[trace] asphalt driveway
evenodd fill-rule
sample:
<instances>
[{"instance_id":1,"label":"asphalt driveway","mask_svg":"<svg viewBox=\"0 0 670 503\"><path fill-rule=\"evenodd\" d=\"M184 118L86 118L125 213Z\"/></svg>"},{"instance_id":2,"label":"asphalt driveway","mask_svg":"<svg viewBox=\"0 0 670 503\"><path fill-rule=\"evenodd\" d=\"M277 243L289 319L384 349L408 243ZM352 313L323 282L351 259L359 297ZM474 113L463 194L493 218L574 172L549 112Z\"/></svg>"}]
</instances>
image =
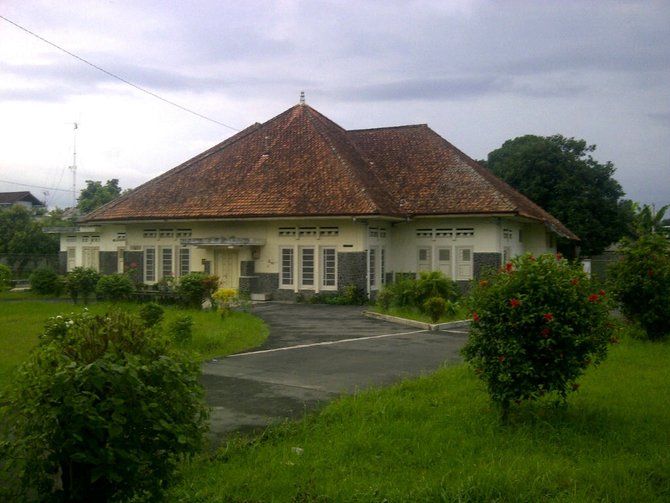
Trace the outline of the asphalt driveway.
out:
<instances>
[{"instance_id":1,"label":"asphalt driveway","mask_svg":"<svg viewBox=\"0 0 670 503\"><path fill-rule=\"evenodd\" d=\"M465 328L432 332L365 317L362 307L271 303L255 305L254 312L270 326L270 336L263 346L252 351L204 363L202 381L205 388L207 401L212 409L211 420L212 441L216 442L235 432L254 431L285 420L301 418L307 410L311 410L340 395L368 387L389 385L406 377L415 376L435 370L444 363L460 361L459 351L467 337Z\"/></svg>"}]
</instances>

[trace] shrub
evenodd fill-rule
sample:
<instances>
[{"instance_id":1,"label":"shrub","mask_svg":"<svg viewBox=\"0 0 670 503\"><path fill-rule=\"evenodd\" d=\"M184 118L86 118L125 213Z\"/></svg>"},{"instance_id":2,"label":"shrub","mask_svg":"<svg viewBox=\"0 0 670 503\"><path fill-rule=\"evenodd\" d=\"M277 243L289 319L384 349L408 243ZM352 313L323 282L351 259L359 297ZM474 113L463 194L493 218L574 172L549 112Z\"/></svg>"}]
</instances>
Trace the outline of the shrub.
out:
<instances>
[{"instance_id":1,"label":"shrub","mask_svg":"<svg viewBox=\"0 0 670 503\"><path fill-rule=\"evenodd\" d=\"M612 325L609 321L609 302L605 292L596 290L594 284L578 264L572 264L558 256L544 255L536 259L528 254L510 262L499 272L485 276L473 290L471 304L473 309L472 322L469 338L463 350L464 357L486 383L491 400L500 407L503 419L507 417L510 403L535 399L553 391L564 401L569 391L577 389L576 380L591 363L596 363L605 358L612 331Z\"/></svg>"},{"instance_id":2,"label":"shrub","mask_svg":"<svg viewBox=\"0 0 670 503\"><path fill-rule=\"evenodd\" d=\"M145 327L150 328L155 326L159 324L163 318L164 314L164 310L158 303L153 303L143 304L139 311L139 315L145 326Z\"/></svg>"},{"instance_id":3,"label":"shrub","mask_svg":"<svg viewBox=\"0 0 670 503\"><path fill-rule=\"evenodd\" d=\"M188 307L195 308L201 308L204 301L211 298L212 292L217 288L218 278L214 276L210 276L200 273L191 273L182 276L176 289L178 295L181 303Z\"/></svg>"},{"instance_id":4,"label":"shrub","mask_svg":"<svg viewBox=\"0 0 670 503\"><path fill-rule=\"evenodd\" d=\"M386 286L376 295L376 303L382 310L384 312L388 311L394 299L394 294L391 288Z\"/></svg>"},{"instance_id":5,"label":"shrub","mask_svg":"<svg viewBox=\"0 0 670 503\"><path fill-rule=\"evenodd\" d=\"M34 269L29 278L31 289L36 293L42 295L58 295L62 292L63 284L61 278L53 269L45 267Z\"/></svg>"},{"instance_id":6,"label":"shrub","mask_svg":"<svg viewBox=\"0 0 670 503\"><path fill-rule=\"evenodd\" d=\"M119 273L101 276L96 286L96 293L102 297L113 302L117 302L128 299L135 290L134 283L127 274L117 274Z\"/></svg>"},{"instance_id":7,"label":"shrub","mask_svg":"<svg viewBox=\"0 0 670 503\"><path fill-rule=\"evenodd\" d=\"M237 289L233 288L222 288L215 291L212 296L217 302L219 306L219 312L223 318L228 315L232 309L233 305L238 301L238 294Z\"/></svg>"},{"instance_id":8,"label":"shrub","mask_svg":"<svg viewBox=\"0 0 670 503\"><path fill-rule=\"evenodd\" d=\"M431 297L425 301L422 306L423 311L428 314L432 322L433 323L437 323L441 317L445 314L446 308L446 302L444 298L440 297Z\"/></svg>"},{"instance_id":9,"label":"shrub","mask_svg":"<svg viewBox=\"0 0 670 503\"><path fill-rule=\"evenodd\" d=\"M0 291L7 289L11 286L12 272L10 268L6 265L0 263Z\"/></svg>"},{"instance_id":10,"label":"shrub","mask_svg":"<svg viewBox=\"0 0 670 503\"><path fill-rule=\"evenodd\" d=\"M75 267L66 277L65 283L66 288L74 303L77 303L78 299L81 297L84 303L87 303L88 297L95 292L97 283L100 278L100 274L92 268Z\"/></svg>"},{"instance_id":11,"label":"shrub","mask_svg":"<svg viewBox=\"0 0 670 503\"><path fill-rule=\"evenodd\" d=\"M444 275L441 271L422 271L416 282L415 290L416 294L416 305L421 308L428 299L436 297L440 297L446 300L455 300L458 296L457 289L455 283Z\"/></svg>"},{"instance_id":12,"label":"shrub","mask_svg":"<svg viewBox=\"0 0 670 503\"><path fill-rule=\"evenodd\" d=\"M202 448L206 417L202 389L198 382L199 365L186 354L170 350L166 339L145 328L139 319L120 311L112 311L96 317L87 313L53 318L48 322L38 347L18 371L16 382L2 399L5 404L0 422L4 480L0 480L0 498L9 501L124 501L130 498L155 500L172 477L179 457Z\"/></svg>"},{"instance_id":13,"label":"shrub","mask_svg":"<svg viewBox=\"0 0 670 503\"><path fill-rule=\"evenodd\" d=\"M637 241L627 241L622 244L621 251L623 256L621 260L611 265L609 269L609 277L611 288L616 299L620 304L622 311L627 318L639 324L649 339L660 339L670 334L670 246L665 238L657 234L642 235Z\"/></svg>"},{"instance_id":14,"label":"shrub","mask_svg":"<svg viewBox=\"0 0 670 503\"><path fill-rule=\"evenodd\" d=\"M188 315L179 315L168 325L168 332L173 340L179 345L183 345L192 341L192 334L193 318Z\"/></svg>"}]
</instances>

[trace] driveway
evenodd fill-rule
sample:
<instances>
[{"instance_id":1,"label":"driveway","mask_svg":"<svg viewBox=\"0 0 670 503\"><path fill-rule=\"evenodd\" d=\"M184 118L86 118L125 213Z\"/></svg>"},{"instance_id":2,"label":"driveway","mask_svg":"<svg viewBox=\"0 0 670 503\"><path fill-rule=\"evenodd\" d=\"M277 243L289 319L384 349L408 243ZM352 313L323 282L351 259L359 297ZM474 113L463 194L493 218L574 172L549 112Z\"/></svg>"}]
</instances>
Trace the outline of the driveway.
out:
<instances>
[{"instance_id":1,"label":"driveway","mask_svg":"<svg viewBox=\"0 0 670 503\"><path fill-rule=\"evenodd\" d=\"M264 345L256 350L206 362L203 367L202 382L205 388L207 401L211 408L211 433L214 443L233 433L259 430L271 424L302 417L305 413L341 395L372 386L386 386L404 378L434 371L444 363L460 361L459 351L467 337L466 329L432 332L365 317L361 306L341 306L270 303L255 305L254 312L270 326L270 335Z\"/></svg>"}]
</instances>

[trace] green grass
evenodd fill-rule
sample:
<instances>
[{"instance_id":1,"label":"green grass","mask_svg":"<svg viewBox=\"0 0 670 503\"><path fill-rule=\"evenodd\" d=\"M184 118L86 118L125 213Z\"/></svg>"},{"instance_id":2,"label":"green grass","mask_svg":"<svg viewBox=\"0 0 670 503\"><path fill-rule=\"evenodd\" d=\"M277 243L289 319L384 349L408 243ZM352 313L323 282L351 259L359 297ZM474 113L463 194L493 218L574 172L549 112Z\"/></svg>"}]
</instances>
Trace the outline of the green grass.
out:
<instances>
[{"instance_id":1,"label":"green grass","mask_svg":"<svg viewBox=\"0 0 670 503\"><path fill-rule=\"evenodd\" d=\"M670 500L670 346L625 339L601 366L590 369L564 409L547 402L526 405L512 415L508 425L501 424L496 409L492 409L483 385L466 366L448 367L430 375L386 389L375 389L344 397L300 422L270 428L262 437L241 437L228 443L215 456L198 458L182 468L183 479L169 494L166 500L187 502L300 502L359 501L561 502L665 502Z\"/></svg>"},{"instance_id":2,"label":"green grass","mask_svg":"<svg viewBox=\"0 0 670 503\"><path fill-rule=\"evenodd\" d=\"M45 321L50 317L59 314L82 310L84 306L74 305L70 302L48 302L36 300L23 300L14 302L0 302L0 372L0 389L7 384L16 368L26 359L31 349L37 345L38 336L42 333ZM223 320L219 314L210 311L180 310L174 307L166 307L163 326L167 326L171 320L180 315L187 314L193 318L193 340L186 348L197 352L203 360L234 353L257 346L267 338L269 330L261 320L248 313L242 312L234 312ZM94 303L86 307L93 313L103 313L112 306L108 303ZM140 307L136 304L124 304L121 308L137 311Z\"/></svg>"}]
</instances>

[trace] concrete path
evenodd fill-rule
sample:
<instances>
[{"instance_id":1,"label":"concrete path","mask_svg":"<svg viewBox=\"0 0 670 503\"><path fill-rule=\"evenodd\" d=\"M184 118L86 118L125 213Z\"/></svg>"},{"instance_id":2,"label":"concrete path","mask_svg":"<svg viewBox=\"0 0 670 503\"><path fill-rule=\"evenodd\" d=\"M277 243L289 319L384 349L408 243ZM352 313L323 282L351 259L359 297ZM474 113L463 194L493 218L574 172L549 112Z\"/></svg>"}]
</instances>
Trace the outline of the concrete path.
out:
<instances>
[{"instance_id":1,"label":"concrete path","mask_svg":"<svg viewBox=\"0 0 670 503\"><path fill-rule=\"evenodd\" d=\"M216 443L232 433L261 430L271 424L302 417L305 413L344 393L351 393L366 387L388 385L410 376L417 376L434 370L444 363L460 361L459 351L467 338L466 329L432 332L363 317L363 307L267 303L256 305L253 311L270 326L270 336L264 345L256 350L204 363L202 380L211 409L211 440Z\"/></svg>"}]
</instances>

